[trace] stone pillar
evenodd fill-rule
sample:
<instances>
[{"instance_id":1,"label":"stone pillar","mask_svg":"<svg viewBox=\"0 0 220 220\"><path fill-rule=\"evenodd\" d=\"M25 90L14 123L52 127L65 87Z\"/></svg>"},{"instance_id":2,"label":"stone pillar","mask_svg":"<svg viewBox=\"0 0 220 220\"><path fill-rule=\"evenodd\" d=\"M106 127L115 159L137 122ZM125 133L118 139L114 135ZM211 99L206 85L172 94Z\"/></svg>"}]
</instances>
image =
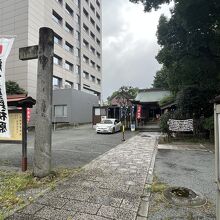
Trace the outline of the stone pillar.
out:
<instances>
[{"instance_id":1,"label":"stone pillar","mask_svg":"<svg viewBox=\"0 0 220 220\"><path fill-rule=\"evenodd\" d=\"M217 198L216 211L216 219L219 220L220 220L220 191L218 188L217 190Z\"/></svg>"},{"instance_id":2,"label":"stone pillar","mask_svg":"<svg viewBox=\"0 0 220 220\"><path fill-rule=\"evenodd\" d=\"M53 65L54 43L54 34L53 30L45 27L40 28L39 35L38 58L37 88L36 116L35 131L34 161L33 168L33 175L41 178L46 176L50 173L51 169L51 152L52 120L52 91L53 69Z\"/></svg>"}]
</instances>

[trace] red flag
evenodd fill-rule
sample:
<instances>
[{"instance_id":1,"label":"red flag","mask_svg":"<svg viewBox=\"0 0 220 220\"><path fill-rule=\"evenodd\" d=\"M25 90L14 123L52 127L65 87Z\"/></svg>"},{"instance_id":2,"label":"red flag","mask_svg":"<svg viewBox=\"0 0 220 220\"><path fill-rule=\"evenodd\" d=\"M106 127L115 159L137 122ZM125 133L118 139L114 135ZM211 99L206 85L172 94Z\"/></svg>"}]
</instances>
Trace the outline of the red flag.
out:
<instances>
[{"instance_id":1,"label":"red flag","mask_svg":"<svg viewBox=\"0 0 220 220\"><path fill-rule=\"evenodd\" d=\"M3 49L3 45L0 44L0 54L2 54Z\"/></svg>"}]
</instances>

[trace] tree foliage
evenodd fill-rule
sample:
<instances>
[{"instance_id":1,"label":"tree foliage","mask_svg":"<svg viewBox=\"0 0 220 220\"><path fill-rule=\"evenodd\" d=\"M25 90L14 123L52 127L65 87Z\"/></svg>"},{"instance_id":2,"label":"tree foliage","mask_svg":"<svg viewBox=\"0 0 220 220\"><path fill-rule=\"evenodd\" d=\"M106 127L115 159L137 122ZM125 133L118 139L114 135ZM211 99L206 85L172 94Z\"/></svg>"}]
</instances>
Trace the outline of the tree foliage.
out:
<instances>
[{"instance_id":1,"label":"tree foliage","mask_svg":"<svg viewBox=\"0 0 220 220\"><path fill-rule=\"evenodd\" d=\"M19 86L19 84L14 81L9 81L11 80L7 81L6 82L6 92L8 95L19 94L24 94L26 93L24 89Z\"/></svg>"},{"instance_id":2,"label":"tree foliage","mask_svg":"<svg viewBox=\"0 0 220 220\"><path fill-rule=\"evenodd\" d=\"M170 0L130 0L131 2L136 3L143 3L144 7L144 10L149 12L150 11L153 9L158 9L161 4L165 3L169 3L172 1Z\"/></svg>"},{"instance_id":3,"label":"tree foliage","mask_svg":"<svg viewBox=\"0 0 220 220\"><path fill-rule=\"evenodd\" d=\"M207 94L207 92L210 92L205 89L202 89L198 87L186 87L178 92L177 95L176 99L177 107L183 118L187 118L192 117L196 119L200 118L200 116L210 117L213 113L213 104L209 101L210 94Z\"/></svg>"},{"instance_id":4,"label":"tree foliage","mask_svg":"<svg viewBox=\"0 0 220 220\"><path fill-rule=\"evenodd\" d=\"M119 99L120 97L124 98L125 96L131 99L134 99L135 98L137 94L139 89L136 86L136 88L129 86L124 86L120 87L117 91L114 91L112 95L107 98L108 101L110 101L115 97L117 96Z\"/></svg>"},{"instance_id":5,"label":"tree foliage","mask_svg":"<svg viewBox=\"0 0 220 220\"><path fill-rule=\"evenodd\" d=\"M162 68L161 70L157 71L155 77L154 75L154 80L152 85L154 88L169 89L168 78L168 72L166 68Z\"/></svg>"},{"instance_id":6,"label":"tree foliage","mask_svg":"<svg viewBox=\"0 0 220 220\"><path fill-rule=\"evenodd\" d=\"M163 67L155 76L154 87L164 87L164 82L174 94L178 94L177 97L178 106L181 112L191 116L193 115L198 117L202 114L209 116L212 111L209 103L220 91L220 0L174 0L174 6L171 12L171 18L169 19L163 15L160 18L157 32L158 44L162 47L156 58ZM146 12L152 9L157 9L161 4L171 2L168 0L129 0L136 3L143 3Z\"/></svg>"}]
</instances>

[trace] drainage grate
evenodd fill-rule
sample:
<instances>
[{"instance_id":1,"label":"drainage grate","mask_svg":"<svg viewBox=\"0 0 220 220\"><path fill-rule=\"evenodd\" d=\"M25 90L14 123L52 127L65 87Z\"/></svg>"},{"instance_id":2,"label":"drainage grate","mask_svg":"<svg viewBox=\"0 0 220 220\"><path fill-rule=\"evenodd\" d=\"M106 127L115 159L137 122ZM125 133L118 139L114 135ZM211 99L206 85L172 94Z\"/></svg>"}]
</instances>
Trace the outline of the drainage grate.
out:
<instances>
[{"instance_id":1,"label":"drainage grate","mask_svg":"<svg viewBox=\"0 0 220 220\"><path fill-rule=\"evenodd\" d=\"M171 187L164 190L163 194L166 200L174 205L179 206L197 207L205 205L207 201L205 197L199 193L196 192L190 189L182 187Z\"/></svg>"}]
</instances>

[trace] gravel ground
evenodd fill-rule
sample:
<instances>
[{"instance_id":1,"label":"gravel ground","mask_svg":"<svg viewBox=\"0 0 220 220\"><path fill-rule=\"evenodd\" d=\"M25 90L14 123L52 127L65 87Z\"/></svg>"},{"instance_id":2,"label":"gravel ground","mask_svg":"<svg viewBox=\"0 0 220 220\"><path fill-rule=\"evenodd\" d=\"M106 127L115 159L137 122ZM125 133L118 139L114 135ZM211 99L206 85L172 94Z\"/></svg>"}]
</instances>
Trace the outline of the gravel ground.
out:
<instances>
[{"instance_id":1,"label":"gravel ground","mask_svg":"<svg viewBox=\"0 0 220 220\"><path fill-rule=\"evenodd\" d=\"M214 154L211 152L197 149L195 150L182 150L180 149L176 150L160 149L157 154L155 166L154 170L154 174L158 180L158 182L164 183L168 186L180 186L188 188L193 190L199 192L207 198L207 204L199 208L195 208L180 207L174 206L165 201L163 197L161 192L155 192L151 194L149 211L148 216L148 220L194 220L201 219L208 220L215 219L215 207L216 201L215 197L216 193L216 188L214 172Z\"/></svg>"}]
</instances>

